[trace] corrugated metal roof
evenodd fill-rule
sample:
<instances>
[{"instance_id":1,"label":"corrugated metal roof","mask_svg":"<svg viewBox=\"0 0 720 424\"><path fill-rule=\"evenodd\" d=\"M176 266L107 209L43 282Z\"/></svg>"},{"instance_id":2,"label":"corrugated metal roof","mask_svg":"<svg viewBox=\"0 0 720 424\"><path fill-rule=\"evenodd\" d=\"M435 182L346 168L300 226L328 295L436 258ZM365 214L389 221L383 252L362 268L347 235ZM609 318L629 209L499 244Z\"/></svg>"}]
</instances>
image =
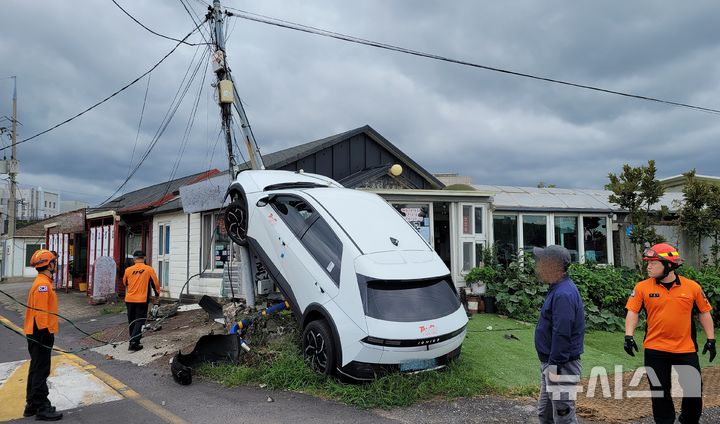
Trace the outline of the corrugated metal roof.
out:
<instances>
[{"instance_id":1,"label":"corrugated metal roof","mask_svg":"<svg viewBox=\"0 0 720 424\"><path fill-rule=\"evenodd\" d=\"M497 210L543 210L605 212L623 212L622 208L608 200L611 192L606 190L585 189L547 188L508 186L485 185L473 185L474 188L480 191L493 193L493 204ZM671 212L676 211L679 204L682 200L682 193L666 193L653 209L658 209L663 206L667 206Z\"/></svg>"}]
</instances>

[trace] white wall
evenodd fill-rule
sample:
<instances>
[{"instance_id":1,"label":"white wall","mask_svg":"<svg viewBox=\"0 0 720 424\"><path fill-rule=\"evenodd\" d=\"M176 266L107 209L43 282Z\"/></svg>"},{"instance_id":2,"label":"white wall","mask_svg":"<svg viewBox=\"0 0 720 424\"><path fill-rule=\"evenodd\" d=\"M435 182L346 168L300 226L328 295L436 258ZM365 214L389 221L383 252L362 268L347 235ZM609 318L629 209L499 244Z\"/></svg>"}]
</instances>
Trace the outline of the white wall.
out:
<instances>
[{"instance_id":1,"label":"white wall","mask_svg":"<svg viewBox=\"0 0 720 424\"><path fill-rule=\"evenodd\" d=\"M5 254L10 253L9 249L13 249L13 266L11 267L10 261L5 261L4 265L5 267L3 275L6 277L22 277L33 278L38 275L34 268L30 267L25 267L25 254L27 245L38 244L43 244L44 246L45 241L44 237L32 238L25 238L17 237L14 239L8 239L6 242L6 249Z\"/></svg>"},{"instance_id":2,"label":"white wall","mask_svg":"<svg viewBox=\"0 0 720 424\"><path fill-rule=\"evenodd\" d=\"M159 225L164 224L170 224L169 284L163 288L163 296L178 299L185 284L188 277L197 274L200 270L201 213L190 214L190 222L188 230L188 215L179 211L171 213L155 215L153 219L152 254L152 267L159 273L158 263L160 256L158 252L159 246ZM222 278L202 278L196 277L191 279L183 294L188 292L193 295L207 295L220 298ZM188 253L188 238L189 240L189 256Z\"/></svg>"}]
</instances>

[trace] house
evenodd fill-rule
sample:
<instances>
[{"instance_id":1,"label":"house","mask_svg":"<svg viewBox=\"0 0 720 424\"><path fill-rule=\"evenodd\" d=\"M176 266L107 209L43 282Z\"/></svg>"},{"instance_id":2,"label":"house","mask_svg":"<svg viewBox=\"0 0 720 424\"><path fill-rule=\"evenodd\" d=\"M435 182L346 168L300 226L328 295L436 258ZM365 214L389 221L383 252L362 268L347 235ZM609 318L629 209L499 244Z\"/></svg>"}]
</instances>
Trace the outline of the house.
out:
<instances>
[{"instance_id":1,"label":"house","mask_svg":"<svg viewBox=\"0 0 720 424\"><path fill-rule=\"evenodd\" d=\"M683 189L685 186L687 180L684 175L678 175L664 178L658 180L665 190L666 193L671 193L673 192L682 193ZM695 177L696 180L700 182L704 182L716 185L720 185L720 177L715 176L701 175L697 174Z\"/></svg>"},{"instance_id":2,"label":"house","mask_svg":"<svg viewBox=\"0 0 720 424\"><path fill-rule=\"evenodd\" d=\"M363 126L352 130L269 154L263 156L266 168L317 173L333 178L348 188L371 191L383 197L399 211L436 250L451 270L455 283L462 284L463 273L477 265L487 241L488 215L491 197L476 190L466 191L444 190L444 184L371 127ZM225 233L222 213L223 199L230 180L228 174L219 174L207 180L180 187L179 203L162 206L153 211L153 233L182 234L187 237L171 242L171 250L166 257L153 257L153 266L170 270L167 279L169 296L179 298L180 292L199 295L205 294L215 296L242 295L242 285L238 284L240 268L234 261L233 246ZM253 273L262 280L262 264L253 259ZM153 246L158 246L160 242L153 239ZM240 169L248 169L248 164L243 164Z\"/></svg>"},{"instance_id":3,"label":"house","mask_svg":"<svg viewBox=\"0 0 720 424\"><path fill-rule=\"evenodd\" d=\"M25 278L35 277L37 273L30 265L30 259L35 251L45 247L45 231L42 221L23 227L16 229L15 238L4 238L3 243L2 265L1 267L3 280L10 278L26 277Z\"/></svg>"}]
</instances>

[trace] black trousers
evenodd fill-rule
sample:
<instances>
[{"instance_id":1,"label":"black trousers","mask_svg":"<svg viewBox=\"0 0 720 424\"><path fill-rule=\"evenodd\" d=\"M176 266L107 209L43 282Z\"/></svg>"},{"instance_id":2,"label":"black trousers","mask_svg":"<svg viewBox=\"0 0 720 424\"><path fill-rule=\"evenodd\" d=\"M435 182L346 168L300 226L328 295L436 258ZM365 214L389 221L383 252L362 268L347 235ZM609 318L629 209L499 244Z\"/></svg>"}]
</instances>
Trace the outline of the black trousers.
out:
<instances>
[{"instance_id":1,"label":"black trousers","mask_svg":"<svg viewBox=\"0 0 720 424\"><path fill-rule=\"evenodd\" d=\"M135 345L139 344L142 336L142 328L146 321L148 310L148 303L138 303L126 302L129 327L130 345Z\"/></svg>"},{"instance_id":2,"label":"black trousers","mask_svg":"<svg viewBox=\"0 0 720 424\"><path fill-rule=\"evenodd\" d=\"M45 405L49 405L47 379L49 377L51 368L51 354L54 343L54 335L46 329L39 330L34 324L33 334L27 336L28 340L28 349L30 356L30 363L26 391L26 403L35 408L39 408Z\"/></svg>"},{"instance_id":3,"label":"black trousers","mask_svg":"<svg viewBox=\"0 0 720 424\"><path fill-rule=\"evenodd\" d=\"M671 424L675 422L675 410L671 395L671 370L674 365L680 377L679 381L683 389L684 396L681 405L680 423L691 424L698 423L702 412L701 381L698 381L700 374L699 358L696 352L677 354L649 349L645 349L644 366L652 368L657 376L660 384L656 386L650 378L651 390L662 391L663 397L652 397L652 409L655 422L659 424L667 423ZM697 371L696 375L689 367L693 368Z\"/></svg>"}]
</instances>

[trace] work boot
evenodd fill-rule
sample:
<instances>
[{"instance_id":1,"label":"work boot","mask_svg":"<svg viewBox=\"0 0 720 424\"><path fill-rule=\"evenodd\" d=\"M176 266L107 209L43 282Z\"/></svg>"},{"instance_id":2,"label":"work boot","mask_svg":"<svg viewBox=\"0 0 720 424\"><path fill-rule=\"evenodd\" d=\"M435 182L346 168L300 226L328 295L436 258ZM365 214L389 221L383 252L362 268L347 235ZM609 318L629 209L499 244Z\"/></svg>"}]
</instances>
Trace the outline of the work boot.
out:
<instances>
[{"instance_id":1,"label":"work boot","mask_svg":"<svg viewBox=\"0 0 720 424\"><path fill-rule=\"evenodd\" d=\"M128 350L134 352L136 352L143 349L143 345L139 344L134 344L129 346Z\"/></svg>"},{"instance_id":2,"label":"work boot","mask_svg":"<svg viewBox=\"0 0 720 424\"><path fill-rule=\"evenodd\" d=\"M49 406L45 406L36 412L36 420L41 421L53 421L62 420L63 414L55 410L55 407Z\"/></svg>"},{"instance_id":3,"label":"work boot","mask_svg":"<svg viewBox=\"0 0 720 424\"><path fill-rule=\"evenodd\" d=\"M39 408L33 405L26 403L25 408L23 414L24 417L29 417L34 416L37 412ZM53 412L55 412L56 408L48 403L45 409L49 409Z\"/></svg>"}]
</instances>

